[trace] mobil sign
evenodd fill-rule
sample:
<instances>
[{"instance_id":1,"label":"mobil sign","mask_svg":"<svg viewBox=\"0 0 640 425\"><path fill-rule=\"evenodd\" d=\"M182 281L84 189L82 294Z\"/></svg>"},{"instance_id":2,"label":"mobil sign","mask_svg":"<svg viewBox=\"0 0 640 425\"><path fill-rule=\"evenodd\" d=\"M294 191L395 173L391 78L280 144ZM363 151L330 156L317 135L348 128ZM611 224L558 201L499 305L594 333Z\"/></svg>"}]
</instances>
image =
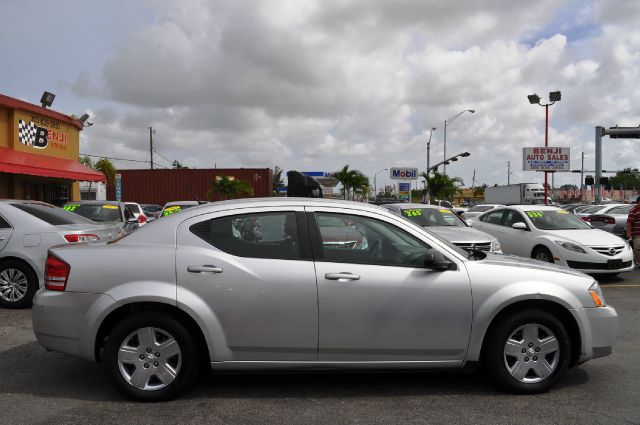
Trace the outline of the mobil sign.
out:
<instances>
[{"instance_id":1,"label":"mobil sign","mask_svg":"<svg viewBox=\"0 0 640 425\"><path fill-rule=\"evenodd\" d=\"M414 180L418 178L418 168L390 168L390 179Z\"/></svg>"}]
</instances>

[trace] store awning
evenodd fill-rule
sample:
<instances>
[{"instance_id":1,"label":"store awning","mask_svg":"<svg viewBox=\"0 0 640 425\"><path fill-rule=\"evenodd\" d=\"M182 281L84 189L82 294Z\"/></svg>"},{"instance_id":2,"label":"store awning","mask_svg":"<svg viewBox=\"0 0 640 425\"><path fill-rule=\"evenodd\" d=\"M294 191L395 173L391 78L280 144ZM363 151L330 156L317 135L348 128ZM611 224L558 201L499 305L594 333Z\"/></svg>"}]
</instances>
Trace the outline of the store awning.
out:
<instances>
[{"instance_id":1,"label":"store awning","mask_svg":"<svg viewBox=\"0 0 640 425\"><path fill-rule=\"evenodd\" d=\"M104 175L76 161L66 159L50 157L44 155L19 152L6 147L0 147L0 172L2 172L68 179L76 181L105 181L106 179Z\"/></svg>"}]
</instances>

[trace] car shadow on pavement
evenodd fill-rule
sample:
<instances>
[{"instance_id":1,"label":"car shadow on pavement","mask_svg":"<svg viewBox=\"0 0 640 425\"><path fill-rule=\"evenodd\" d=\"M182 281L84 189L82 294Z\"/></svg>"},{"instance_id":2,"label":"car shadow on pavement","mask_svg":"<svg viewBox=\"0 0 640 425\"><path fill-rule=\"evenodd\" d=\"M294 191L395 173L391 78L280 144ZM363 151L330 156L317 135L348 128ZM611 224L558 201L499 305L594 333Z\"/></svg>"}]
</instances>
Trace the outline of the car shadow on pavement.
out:
<instances>
[{"instance_id":1,"label":"car shadow on pavement","mask_svg":"<svg viewBox=\"0 0 640 425\"><path fill-rule=\"evenodd\" d=\"M184 400L195 399L280 398L345 398L443 395L465 395L504 396L503 392L492 385L483 373L468 374L460 371L440 372L409 371L317 372L239 373L216 373L206 370L194 387L180 398ZM63 354L47 352L34 341L0 353L0 383L0 395L13 393L26 394L49 398L62 398L92 401L120 401L124 399L111 384L104 366ZM583 385L589 381L589 374L579 367L568 371L555 390Z\"/></svg>"}]
</instances>

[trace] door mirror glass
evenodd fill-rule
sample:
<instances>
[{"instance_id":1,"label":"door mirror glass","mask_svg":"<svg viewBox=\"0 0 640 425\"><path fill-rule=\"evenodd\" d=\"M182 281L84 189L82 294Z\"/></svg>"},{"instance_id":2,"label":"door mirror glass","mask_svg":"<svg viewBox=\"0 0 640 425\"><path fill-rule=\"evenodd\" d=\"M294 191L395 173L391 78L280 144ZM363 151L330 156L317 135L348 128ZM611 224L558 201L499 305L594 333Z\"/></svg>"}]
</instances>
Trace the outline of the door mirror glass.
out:
<instances>
[{"instance_id":1,"label":"door mirror glass","mask_svg":"<svg viewBox=\"0 0 640 425\"><path fill-rule=\"evenodd\" d=\"M424 262L424 267L430 269L438 271L443 271L452 269L453 263L446 258L442 253L434 249L428 249L426 252Z\"/></svg>"},{"instance_id":2,"label":"door mirror glass","mask_svg":"<svg viewBox=\"0 0 640 425\"><path fill-rule=\"evenodd\" d=\"M517 222L510 226L514 229L523 230L527 230L527 227L525 223L521 222Z\"/></svg>"}]
</instances>

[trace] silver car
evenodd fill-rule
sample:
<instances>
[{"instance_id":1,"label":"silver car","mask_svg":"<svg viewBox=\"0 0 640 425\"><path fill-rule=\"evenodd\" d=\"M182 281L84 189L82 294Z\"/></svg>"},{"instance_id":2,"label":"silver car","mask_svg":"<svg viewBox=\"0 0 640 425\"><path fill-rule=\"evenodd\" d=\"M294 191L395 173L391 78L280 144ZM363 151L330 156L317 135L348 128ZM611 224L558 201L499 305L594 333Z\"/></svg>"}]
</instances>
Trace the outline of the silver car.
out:
<instances>
[{"instance_id":1,"label":"silver car","mask_svg":"<svg viewBox=\"0 0 640 425\"><path fill-rule=\"evenodd\" d=\"M400 216L420 226L425 227L443 238L468 251L479 250L500 253L502 253L498 239L484 232L472 228L455 213L451 209L433 205L405 203L383 205L383 207Z\"/></svg>"},{"instance_id":2,"label":"silver car","mask_svg":"<svg viewBox=\"0 0 640 425\"><path fill-rule=\"evenodd\" d=\"M490 253L474 256L426 230L379 207L351 202L296 198L263 198L210 203L167 216L113 243L51 249L47 260L46 287L35 295L32 326L39 342L47 349L104 362L116 387L128 397L152 402L175 397L192 384L202 363L223 371L255 369L444 369L471 369L480 363L503 389L521 393L536 393L550 389L569 367L612 353L618 322L616 310L606 304L597 282L587 275L545 263ZM326 243L317 223L338 218L346 236L357 230L368 243L364 250L342 244ZM260 237L237 228L248 219L260 229ZM335 230L329 237L337 241Z\"/></svg>"},{"instance_id":3,"label":"silver car","mask_svg":"<svg viewBox=\"0 0 640 425\"><path fill-rule=\"evenodd\" d=\"M0 307L11 308L21 308L30 306L34 294L43 283L44 268L48 249L55 245L97 241L108 241L115 237L117 229L99 224L49 204L36 201L14 200L0 200Z\"/></svg>"}]
</instances>

